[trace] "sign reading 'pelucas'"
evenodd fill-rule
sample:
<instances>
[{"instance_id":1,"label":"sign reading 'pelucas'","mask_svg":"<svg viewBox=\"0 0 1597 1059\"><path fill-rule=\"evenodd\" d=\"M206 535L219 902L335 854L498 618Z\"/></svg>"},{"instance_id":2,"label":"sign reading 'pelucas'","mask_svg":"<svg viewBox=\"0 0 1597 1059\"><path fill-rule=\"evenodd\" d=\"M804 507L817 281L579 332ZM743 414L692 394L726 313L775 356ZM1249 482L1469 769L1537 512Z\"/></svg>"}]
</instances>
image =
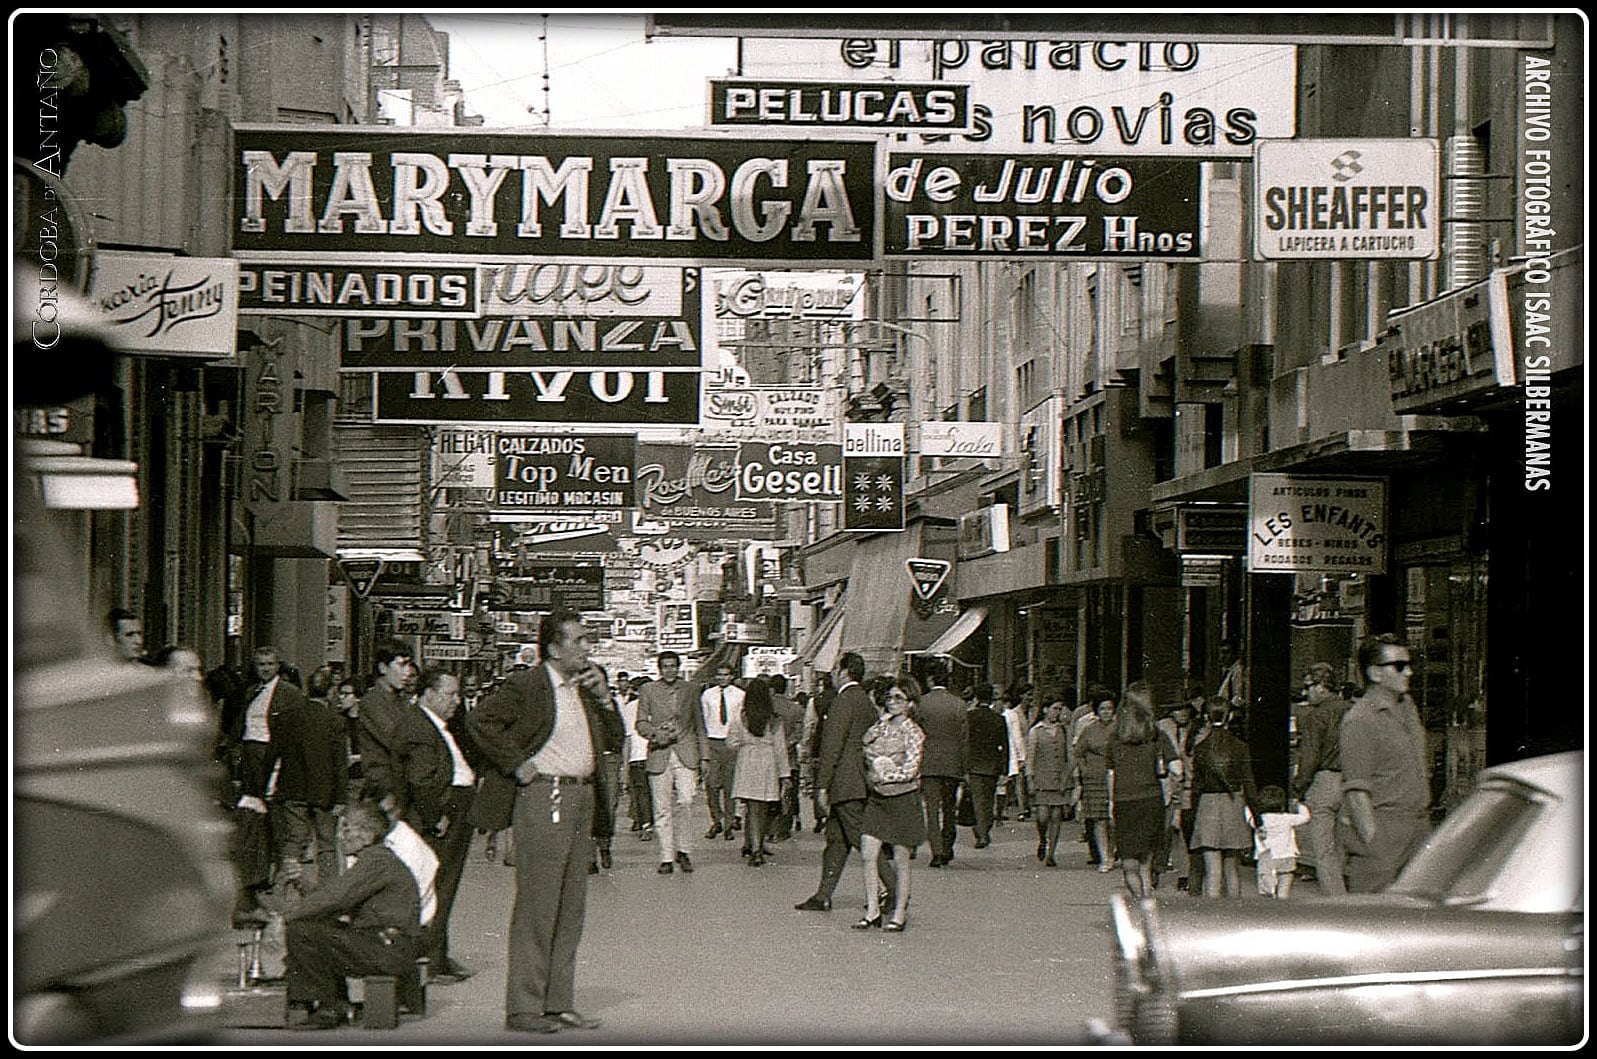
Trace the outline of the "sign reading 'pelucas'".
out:
<instances>
[{"instance_id":1,"label":"sign reading 'pelucas'","mask_svg":"<svg viewBox=\"0 0 1597 1059\"><path fill-rule=\"evenodd\" d=\"M605 258L863 261L875 253L876 231L873 141L608 134L557 135L430 129L416 130L240 126L236 130L234 251L242 255L281 251L511 255Z\"/></svg>"}]
</instances>

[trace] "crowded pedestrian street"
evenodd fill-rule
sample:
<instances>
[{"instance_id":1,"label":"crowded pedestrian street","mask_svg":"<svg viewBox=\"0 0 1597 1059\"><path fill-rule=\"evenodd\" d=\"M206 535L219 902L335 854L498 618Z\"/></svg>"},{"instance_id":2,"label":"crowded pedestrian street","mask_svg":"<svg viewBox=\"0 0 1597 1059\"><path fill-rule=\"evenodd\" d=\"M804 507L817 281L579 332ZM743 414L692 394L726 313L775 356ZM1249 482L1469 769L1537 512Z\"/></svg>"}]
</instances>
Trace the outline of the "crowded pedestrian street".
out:
<instances>
[{"instance_id":1,"label":"crowded pedestrian street","mask_svg":"<svg viewBox=\"0 0 1597 1059\"><path fill-rule=\"evenodd\" d=\"M1571 1046L1587 1035L1584 816L1589 718L1588 107L1589 21L1576 9L1467 11L197 11L20 11L12 18L12 1041L21 1046L434 1047Z\"/></svg>"},{"instance_id":2,"label":"crowded pedestrian street","mask_svg":"<svg viewBox=\"0 0 1597 1059\"><path fill-rule=\"evenodd\" d=\"M928 870L924 845L916 862L908 928L902 935L852 929L863 903L858 858L852 858L829 913L796 911L792 906L814 889L823 839L808 826L780 844L763 867L751 868L739 855L739 841L697 841L693 874L657 875L654 843L624 829L614 840L612 867L590 878L576 985L584 1013L603 1022L592 1031L571 1030L549 1039L559 1045L1061 1045L1085 1042L1087 1020L1109 1018L1114 993L1107 897L1120 886L1120 874L1093 871L1077 827L1060 847L1059 868L1046 868L1035 859L1036 833L1032 823L1012 820L994 826L992 846L973 850L970 828L961 828L954 860L945 868ZM323 1033L232 1027L214 1038L223 1045L403 1046L540 1043L503 1030L505 929L515 871L483 855L486 837L477 835L451 922L452 954L476 973L462 983L428 987L426 1018L402 1015L392 1031L352 1025ZM282 957L268 936L263 961L269 975ZM693 817L701 835L710 822L701 797Z\"/></svg>"}]
</instances>

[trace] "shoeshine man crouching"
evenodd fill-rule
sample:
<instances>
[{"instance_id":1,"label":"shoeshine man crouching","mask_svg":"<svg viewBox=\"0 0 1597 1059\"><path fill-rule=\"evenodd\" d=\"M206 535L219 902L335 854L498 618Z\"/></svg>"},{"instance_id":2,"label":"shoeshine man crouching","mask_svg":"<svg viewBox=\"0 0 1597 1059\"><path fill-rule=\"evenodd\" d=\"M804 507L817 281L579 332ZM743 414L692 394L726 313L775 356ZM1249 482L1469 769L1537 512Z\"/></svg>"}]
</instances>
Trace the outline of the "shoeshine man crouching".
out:
<instances>
[{"instance_id":1,"label":"shoeshine man crouching","mask_svg":"<svg viewBox=\"0 0 1597 1059\"><path fill-rule=\"evenodd\" d=\"M664 651L656 658L660 678L639 689L634 727L639 737L648 743L646 766L653 800L654 826L660 857L659 874L671 874L678 864L684 872L693 872L689 849L691 808L700 769L709 752L703 712L690 684L680 679L681 661L676 652Z\"/></svg>"}]
</instances>

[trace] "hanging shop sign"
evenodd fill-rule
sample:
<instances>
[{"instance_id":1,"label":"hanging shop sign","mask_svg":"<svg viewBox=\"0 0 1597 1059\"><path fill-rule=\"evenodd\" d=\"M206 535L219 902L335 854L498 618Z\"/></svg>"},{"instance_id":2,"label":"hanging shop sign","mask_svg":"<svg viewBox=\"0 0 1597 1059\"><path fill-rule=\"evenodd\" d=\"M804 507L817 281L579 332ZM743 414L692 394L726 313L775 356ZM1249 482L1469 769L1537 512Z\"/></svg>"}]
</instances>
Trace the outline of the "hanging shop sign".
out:
<instances>
[{"instance_id":1,"label":"hanging shop sign","mask_svg":"<svg viewBox=\"0 0 1597 1059\"><path fill-rule=\"evenodd\" d=\"M629 264L539 260L535 262L486 264L478 267L484 316L545 316L573 318L625 316L636 317L681 317L684 306L697 299L699 270Z\"/></svg>"},{"instance_id":2,"label":"hanging shop sign","mask_svg":"<svg viewBox=\"0 0 1597 1059\"><path fill-rule=\"evenodd\" d=\"M636 435L570 434L561 431L530 434L499 433L496 443L494 492L489 505L495 510L557 514L583 509L632 507L635 501L634 478Z\"/></svg>"},{"instance_id":3,"label":"hanging shop sign","mask_svg":"<svg viewBox=\"0 0 1597 1059\"><path fill-rule=\"evenodd\" d=\"M923 602L930 602L945 582L953 564L948 561L914 557L905 559L905 566L911 580L916 598Z\"/></svg>"},{"instance_id":4,"label":"hanging shop sign","mask_svg":"<svg viewBox=\"0 0 1597 1059\"><path fill-rule=\"evenodd\" d=\"M959 517L958 529L957 558L970 559L1000 552L1007 552L1010 548L1010 510L1007 502L988 506Z\"/></svg>"},{"instance_id":5,"label":"hanging shop sign","mask_svg":"<svg viewBox=\"0 0 1597 1059\"><path fill-rule=\"evenodd\" d=\"M735 126L862 129L901 132L919 131L945 134L974 131L968 84L896 81L889 85L870 82L756 79L710 79L710 126Z\"/></svg>"},{"instance_id":6,"label":"hanging shop sign","mask_svg":"<svg viewBox=\"0 0 1597 1059\"><path fill-rule=\"evenodd\" d=\"M926 421L919 424L920 455L924 457L992 459L1002 456L1002 423Z\"/></svg>"},{"instance_id":7,"label":"hanging shop sign","mask_svg":"<svg viewBox=\"0 0 1597 1059\"><path fill-rule=\"evenodd\" d=\"M403 423L457 426L467 423L492 423L504 427L574 425L625 428L697 425L699 416L700 380L698 371L480 370L453 370L374 373L374 421L381 423Z\"/></svg>"},{"instance_id":8,"label":"hanging shop sign","mask_svg":"<svg viewBox=\"0 0 1597 1059\"><path fill-rule=\"evenodd\" d=\"M363 265L341 265L301 260L280 262L269 265L239 264L240 311L241 315L407 317L421 315L472 319L480 314L478 269L470 265L381 264Z\"/></svg>"},{"instance_id":9,"label":"hanging shop sign","mask_svg":"<svg viewBox=\"0 0 1597 1059\"><path fill-rule=\"evenodd\" d=\"M94 419L95 397L91 394L73 401L57 405L13 405L14 431L18 437L44 439L82 445L92 444L94 433Z\"/></svg>"},{"instance_id":10,"label":"hanging shop sign","mask_svg":"<svg viewBox=\"0 0 1597 1059\"><path fill-rule=\"evenodd\" d=\"M748 646L743 655L743 676L747 678L758 677L767 677L778 674L787 675L798 657L796 650L788 647L758 646Z\"/></svg>"},{"instance_id":11,"label":"hanging shop sign","mask_svg":"<svg viewBox=\"0 0 1597 1059\"><path fill-rule=\"evenodd\" d=\"M1486 279L1420 305L1389 313L1389 328L1378 340L1387 353L1393 410L1398 414L1433 412L1450 403L1501 387L1515 386L1515 366L1508 275L1497 269Z\"/></svg>"},{"instance_id":12,"label":"hanging shop sign","mask_svg":"<svg viewBox=\"0 0 1597 1059\"><path fill-rule=\"evenodd\" d=\"M1181 556L1181 586L1187 588L1217 588L1222 586L1223 582L1225 559L1206 556L1185 556Z\"/></svg>"},{"instance_id":13,"label":"hanging shop sign","mask_svg":"<svg viewBox=\"0 0 1597 1059\"><path fill-rule=\"evenodd\" d=\"M842 446L838 444L813 444L789 442L744 442L738 446L736 494L738 500L779 500L797 502L840 502L843 497L842 474Z\"/></svg>"},{"instance_id":14,"label":"hanging shop sign","mask_svg":"<svg viewBox=\"0 0 1597 1059\"><path fill-rule=\"evenodd\" d=\"M238 257L259 261L261 253L395 253L600 259L809 261L819 263L872 260L876 248L875 142L834 133L829 140L593 133L577 135L348 126L331 131L295 126L235 126L234 251Z\"/></svg>"},{"instance_id":15,"label":"hanging shop sign","mask_svg":"<svg viewBox=\"0 0 1597 1059\"><path fill-rule=\"evenodd\" d=\"M123 352L203 357L208 360L236 355L239 307L239 263L227 258L198 258L112 251L96 251L87 291L88 301L102 313L99 321L107 330L109 344Z\"/></svg>"},{"instance_id":16,"label":"hanging shop sign","mask_svg":"<svg viewBox=\"0 0 1597 1059\"><path fill-rule=\"evenodd\" d=\"M1335 260L1339 259L1430 260L1439 256L1442 215L1438 141L1419 137L1394 139L1320 139L1260 141L1255 149L1253 211L1254 249L1257 260Z\"/></svg>"},{"instance_id":17,"label":"hanging shop sign","mask_svg":"<svg viewBox=\"0 0 1597 1059\"><path fill-rule=\"evenodd\" d=\"M905 523L904 485L905 471L904 423L845 423L843 454L843 530L848 531L903 530Z\"/></svg>"},{"instance_id":18,"label":"hanging shop sign","mask_svg":"<svg viewBox=\"0 0 1597 1059\"><path fill-rule=\"evenodd\" d=\"M394 634L400 636L417 636L455 640L464 640L467 615L463 613L414 610L399 610L394 613Z\"/></svg>"},{"instance_id":19,"label":"hanging shop sign","mask_svg":"<svg viewBox=\"0 0 1597 1059\"><path fill-rule=\"evenodd\" d=\"M1387 481L1379 478L1325 478L1256 473L1249 480L1249 535L1248 568L1250 573L1300 572L1385 574L1387 570Z\"/></svg>"},{"instance_id":20,"label":"hanging shop sign","mask_svg":"<svg viewBox=\"0 0 1597 1059\"><path fill-rule=\"evenodd\" d=\"M1240 555L1245 551L1248 531L1248 513L1242 505L1203 504L1199 505L1182 505L1177 508L1177 551L1184 554L1193 553L1204 555Z\"/></svg>"},{"instance_id":21,"label":"hanging shop sign","mask_svg":"<svg viewBox=\"0 0 1597 1059\"><path fill-rule=\"evenodd\" d=\"M491 489L494 485L493 456L496 437L495 431L486 429L440 427L432 433L432 481L435 487Z\"/></svg>"},{"instance_id":22,"label":"hanging shop sign","mask_svg":"<svg viewBox=\"0 0 1597 1059\"><path fill-rule=\"evenodd\" d=\"M864 318L864 274L860 272L820 271L805 272L714 269L705 271L706 294L713 307L710 311L717 320L797 320L858 321Z\"/></svg>"},{"instance_id":23,"label":"hanging shop sign","mask_svg":"<svg viewBox=\"0 0 1597 1059\"><path fill-rule=\"evenodd\" d=\"M490 609L541 611L546 612L558 609L593 611L605 609L603 568L596 563L586 564L530 564L518 567L519 575L512 578L500 578L496 584L497 590L490 603Z\"/></svg>"},{"instance_id":24,"label":"hanging shop sign","mask_svg":"<svg viewBox=\"0 0 1597 1059\"><path fill-rule=\"evenodd\" d=\"M750 81L796 75L840 83L827 103L835 113L841 107L843 86L872 81L890 95L900 83L953 89L969 84L972 129L963 135L954 130L938 129L924 121L901 129L929 141L955 131L956 140L999 152L1099 150L1119 154L1183 155L1202 158L1247 158L1256 138L1289 137L1296 132L1296 49L1288 44L1201 43L1166 33L1161 39L998 40L1009 35L998 28L990 35L953 40L864 39L847 32L829 34L833 39L763 39L757 35L740 41L740 71ZM769 113L794 115L818 108L814 93L754 97L755 108L767 103ZM895 102L907 111L909 100Z\"/></svg>"},{"instance_id":25,"label":"hanging shop sign","mask_svg":"<svg viewBox=\"0 0 1597 1059\"><path fill-rule=\"evenodd\" d=\"M700 320L696 298L691 313L677 317L612 316L601 318L534 317L523 316L460 320L433 317L347 320L342 330L341 371L357 373L373 370L448 370L583 368L645 370L662 369L697 370L701 363Z\"/></svg>"},{"instance_id":26,"label":"hanging shop sign","mask_svg":"<svg viewBox=\"0 0 1597 1059\"><path fill-rule=\"evenodd\" d=\"M422 654L425 661L467 661L472 657L471 645L463 641L457 642L429 639L422 642Z\"/></svg>"},{"instance_id":27,"label":"hanging shop sign","mask_svg":"<svg viewBox=\"0 0 1597 1059\"><path fill-rule=\"evenodd\" d=\"M801 386L746 386L705 389L701 424L706 434L731 439L788 438L816 442L837 441L837 425L842 419L836 390Z\"/></svg>"},{"instance_id":28,"label":"hanging shop sign","mask_svg":"<svg viewBox=\"0 0 1597 1059\"><path fill-rule=\"evenodd\" d=\"M384 572L385 560L379 558L367 559L344 558L339 560L339 567L357 598L366 599L371 593L373 588Z\"/></svg>"},{"instance_id":29,"label":"hanging shop sign","mask_svg":"<svg viewBox=\"0 0 1597 1059\"><path fill-rule=\"evenodd\" d=\"M531 553L563 552L602 553L615 551L618 545L617 530L621 527L615 522L603 522L591 517L569 517L561 518L532 519L516 523L515 545Z\"/></svg>"},{"instance_id":30,"label":"hanging shop sign","mask_svg":"<svg viewBox=\"0 0 1597 1059\"><path fill-rule=\"evenodd\" d=\"M687 602L664 602L657 604L656 641L658 651L672 650L683 654L697 651L700 645L697 616L698 601Z\"/></svg>"},{"instance_id":31,"label":"hanging shop sign","mask_svg":"<svg viewBox=\"0 0 1597 1059\"><path fill-rule=\"evenodd\" d=\"M768 500L739 500L737 494L738 450L734 445L638 444L636 480L638 519L664 525L663 536L690 539L771 539L778 530L774 503Z\"/></svg>"},{"instance_id":32,"label":"hanging shop sign","mask_svg":"<svg viewBox=\"0 0 1597 1059\"><path fill-rule=\"evenodd\" d=\"M1201 256L1200 197L1201 164L1197 159L1120 155L1056 155L984 151L980 153L891 153L885 184L884 253L891 257L997 259L1033 257L1061 260L1198 260Z\"/></svg>"}]
</instances>

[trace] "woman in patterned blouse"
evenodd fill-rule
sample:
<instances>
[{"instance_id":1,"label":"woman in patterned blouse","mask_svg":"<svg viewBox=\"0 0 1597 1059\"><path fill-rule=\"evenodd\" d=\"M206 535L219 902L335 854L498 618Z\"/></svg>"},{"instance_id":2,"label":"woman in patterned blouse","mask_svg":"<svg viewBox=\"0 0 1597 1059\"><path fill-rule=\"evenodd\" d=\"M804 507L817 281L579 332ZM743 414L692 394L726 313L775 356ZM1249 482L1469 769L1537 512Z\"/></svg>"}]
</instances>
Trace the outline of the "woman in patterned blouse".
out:
<instances>
[{"instance_id":1,"label":"woman in patterned blouse","mask_svg":"<svg viewBox=\"0 0 1597 1059\"><path fill-rule=\"evenodd\" d=\"M875 865L881 847L887 844L895 871L895 905L890 919L884 924L873 872L865 872L866 914L855 926L857 930L880 926L889 931L900 932L905 928L910 890L910 852L926 838L923 808L920 793L920 763L925 734L907 714L921 696L921 687L913 677L902 676L894 680L886 693L887 713L866 731L863 742L869 790L861 826L861 852L863 865Z\"/></svg>"}]
</instances>

